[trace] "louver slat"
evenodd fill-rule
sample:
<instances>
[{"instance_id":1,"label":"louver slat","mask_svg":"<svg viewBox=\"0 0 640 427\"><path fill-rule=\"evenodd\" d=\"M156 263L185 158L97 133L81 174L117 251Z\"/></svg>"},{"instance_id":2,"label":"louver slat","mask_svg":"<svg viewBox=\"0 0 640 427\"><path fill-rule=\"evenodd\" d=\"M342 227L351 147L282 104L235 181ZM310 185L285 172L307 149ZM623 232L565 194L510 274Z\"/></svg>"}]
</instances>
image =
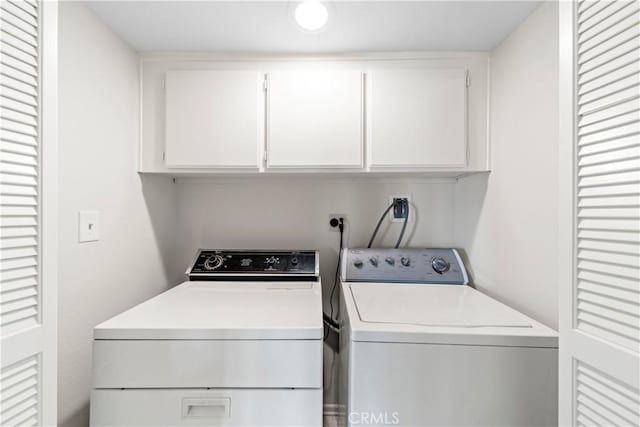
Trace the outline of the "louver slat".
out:
<instances>
[{"instance_id":1,"label":"louver slat","mask_svg":"<svg viewBox=\"0 0 640 427\"><path fill-rule=\"evenodd\" d=\"M0 138L3 142L2 151L6 151L5 148L4 142L10 142L16 144L21 144L29 146L36 147L38 139L34 136L21 134L0 128Z\"/></svg>"},{"instance_id":2,"label":"louver slat","mask_svg":"<svg viewBox=\"0 0 640 427\"><path fill-rule=\"evenodd\" d=\"M598 19L605 13L607 9L613 6L612 2L601 1L597 0L595 1L586 1L581 3L578 22L580 23L584 23L588 20Z\"/></svg>"},{"instance_id":3,"label":"louver slat","mask_svg":"<svg viewBox=\"0 0 640 427\"><path fill-rule=\"evenodd\" d=\"M613 378L582 362L576 362L574 374L576 379L575 392L578 404L576 408L576 419L581 421L584 425L619 426L640 425L640 394L638 390Z\"/></svg>"},{"instance_id":4,"label":"louver slat","mask_svg":"<svg viewBox=\"0 0 640 427\"><path fill-rule=\"evenodd\" d=\"M631 314L637 314L637 307L640 303L639 294L632 291L621 288L616 288L612 286L601 284L595 282L583 281L578 291L600 296L601 297L622 302L625 306L630 307L634 310ZM634 303L634 298L636 302Z\"/></svg>"},{"instance_id":5,"label":"louver slat","mask_svg":"<svg viewBox=\"0 0 640 427\"><path fill-rule=\"evenodd\" d=\"M579 135L582 136L604 131L626 125L633 123L637 118L640 113L637 106L637 101L634 106L635 108L628 111L622 110L610 116L597 118L594 120L581 122L579 128ZM634 142L640 146L640 142L636 139L630 138L630 142ZM586 153L580 153L580 155L589 154L588 150Z\"/></svg>"},{"instance_id":6,"label":"louver slat","mask_svg":"<svg viewBox=\"0 0 640 427\"><path fill-rule=\"evenodd\" d=\"M16 36L8 32L0 31L0 43L7 45L19 50L28 55L35 57L37 56L37 51L36 47L24 39Z\"/></svg>"},{"instance_id":7,"label":"louver slat","mask_svg":"<svg viewBox=\"0 0 640 427\"><path fill-rule=\"evenodd\" d=\"M581 200L583 198L604 196L603 197L609 196L630 195L638 195L638 191L640 190L637 185L633 184L625 184L621 185L611 185L602 187L586 188L581 188L578 194Z\"/></svg>"},{"instance_id":8,"label":"louver slat","mask_svg":"<svg viewBox=\"0 0 640 427\"><path fill-rule=\"evenodd\" d=\"M604 109L612 108L638 98L638 79L637 74L639 70L638 62L638 58L640 51L636 50L625 56L621 60L627 61L620 69L610 69L614 67L607 67L601 71L602 75L597 76L588 82L580 85L584 92L592 91L589 94L581 96L581 101L579 104L578 111L581 116L597 113ZM594 95L594 90L600 87L604 87L597 90Z\"/></svg>"},{"instance_id":9,"label":"louver slat","mask_svg":"<svg viewBox=\"0 0 640 427\"><path fill-rule=\"evenodd\" d=\"M38 46L37 37L37 33L31 31L27 31L19 25L20 21L17 21L9 17L0 10L0 19L3 25L2 33L9 35L23 42L32 46L36 47Z\"/></svg>"},{"instance_id":10,"label":"louver slat","mask_svg":"<svg viewBox=\"0 0 640 427\"><path fill-rule=\"evenodd\" d=\"M638 1L590 1L578 3L577 53L578 61L577 113L577 229L576 300L574 316L576 327L583 332L636 351L640 343L640 16ZM616 401L602 397L592 384L585 380L577 389L578 419L584 424L623 425L638 421L636 413L625 412ZM584 369L579 373L584 377Z\"/></svg>"},{"instance_id":11,"label":"louver slat","mask_svg":"<svg viewBox=\"0 0 640 427\"><path fill-rule=\"evenodd\" d=\"M6 0L8 1L33 17L37 19L38 15L37 4L22 0Z\"/></svg>"},{"instance_id":12,"label":"louver slat","mask_svg":"<svg viewBox=\"0 0 640 427\"><path fill-rule=\"evenodd\" d=\"M29 31L37 32L38 22L36 17L28 13L17 5L17 2L3 1L0 6L0 9L3 17L7 16L14 20L20 21L20 28L25 28Z\"/></svg>"},{"instance_id":13,"label":"louver slat","mask_svg":"<svg viewBox=\"0 0 640 427\"><path fill-rule=\"evenodd\" d=\"M640 29L634 25L627 25L629 26L614 29L610 31L602 37L600 38L598 43L592 43L590 47L584 45L577 63L581 64L585 62L628 42L631 41L640 34Z\"/></svg>"},{"instance_id":14,"label":"louver slat","mask_svg":"<svg viewBox=\"0 0 640 427\"><path fill-rule=\"evenodd\" d=\"M0 383L2 386L0 393L2 397L0 404L0 424L4 426L15 426L36 425L38 421L39 375L39 362L37 356L33 356L6 367L2 369L0 376Z\"/></svg>"},{"instance_id":15,"label":"louver slat","mask_svg":"<svg viewBox=\"0 0 640 427\"><path fill-rule=\"evenodd\" d=\"M630 16L633 16L638 10L637 2L633 1L615 1L605 10L598 16L593 19L585 21L578 26L578 42L580 49L584 48L583 44L602 36L602 34L612 29L616 29L624 25L620 23Z\"/></svg>"}]
</instances>

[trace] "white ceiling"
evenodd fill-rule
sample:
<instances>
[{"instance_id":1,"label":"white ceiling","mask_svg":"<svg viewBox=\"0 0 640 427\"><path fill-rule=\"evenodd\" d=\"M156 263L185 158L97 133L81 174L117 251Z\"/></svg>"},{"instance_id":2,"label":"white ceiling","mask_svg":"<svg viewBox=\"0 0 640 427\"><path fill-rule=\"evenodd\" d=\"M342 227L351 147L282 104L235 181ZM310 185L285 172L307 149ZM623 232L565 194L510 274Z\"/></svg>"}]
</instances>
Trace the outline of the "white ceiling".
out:
<instances>
[{"instance_id":1,"label":"white ceiling","mask_svg":"<svg viewBox=\"0 0 640 427\"><path fill-rule=\"evenodd\" d=\"M88 5L98 17L138 51L173 51L283 53L328 53L385 51L450 50L485 51L493 49L535 9L540 1L335 1L330 3L330 23L321 33L306 33L297 28L291 17L292 1L175 1L87 1Z\"/></svg>"}]
</instances>

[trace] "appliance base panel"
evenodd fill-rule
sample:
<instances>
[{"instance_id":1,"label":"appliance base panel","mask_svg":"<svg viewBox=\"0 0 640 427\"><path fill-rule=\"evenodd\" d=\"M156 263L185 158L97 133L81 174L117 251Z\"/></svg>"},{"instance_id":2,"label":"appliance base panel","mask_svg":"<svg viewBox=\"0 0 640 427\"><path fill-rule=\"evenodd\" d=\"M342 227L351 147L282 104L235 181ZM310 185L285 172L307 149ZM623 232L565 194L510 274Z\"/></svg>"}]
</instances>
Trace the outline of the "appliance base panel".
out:
<instances>
[{"instance_id":1,"label":"appliance base panel","mask_svg":"<svg viewBox=\"0 0 640 427\"><path fill-rule=\"evenodd\" d=\"M122 389L93 389L91 396L91 426L257 426L322 426L322 389Z\"/></svg>"},{"instance_id":2,"label":"appliance base panel","mask_svg":"<svg viewBox=\"0 0 640 427\"><path fill-rule=\"evenodd\" d=\"M348 397L347 419L348 425L447 426L557 426L558 376L557 349L551 348L416 344L395 343L351 342L349 350Z\"/></svg>"}]
</instances>

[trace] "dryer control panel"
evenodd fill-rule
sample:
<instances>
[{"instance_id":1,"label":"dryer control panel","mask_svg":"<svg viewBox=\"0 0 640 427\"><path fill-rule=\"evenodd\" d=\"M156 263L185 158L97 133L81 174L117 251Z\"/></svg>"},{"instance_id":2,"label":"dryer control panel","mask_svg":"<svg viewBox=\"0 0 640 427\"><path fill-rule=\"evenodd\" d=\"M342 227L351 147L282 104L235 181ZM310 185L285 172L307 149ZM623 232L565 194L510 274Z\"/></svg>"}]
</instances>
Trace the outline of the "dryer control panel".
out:
<instances>
[{"instance_id":1,"label":"dryer control panel","mask_svg":"<svg viewBox=\"0 0 640 427\"><path fill-rule=\"evenodd\" d=\"M195 259L186 273L190 281L230 281L234 280L251 281L311 280L316 281L319 276L319 264L317 251L310 250L298 251L268 250L223 250L199 249Z\"/></svg>"},{"instance_id":2,"label":"dryer control panel","mask_svg":"<svg viewBox=\"0 0 640 427\"><path fill-rule=\"evenodd\" d=\"M410 248L397 249L385 248L346 248L342 254L341 277L343 281L356 282L409 283L442 284L466 285L468 281L467 273L456 249L432 249Z\"/></svg>"}]
</instances>

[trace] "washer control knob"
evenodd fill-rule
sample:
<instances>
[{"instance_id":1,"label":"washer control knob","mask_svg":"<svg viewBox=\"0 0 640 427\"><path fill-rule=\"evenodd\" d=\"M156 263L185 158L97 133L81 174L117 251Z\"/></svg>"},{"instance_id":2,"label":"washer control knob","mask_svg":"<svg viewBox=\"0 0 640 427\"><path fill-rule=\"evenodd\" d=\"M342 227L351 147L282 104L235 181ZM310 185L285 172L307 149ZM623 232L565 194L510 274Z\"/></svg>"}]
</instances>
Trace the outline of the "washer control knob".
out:
<instances>
[{"instance_id":1,"label":"washer control knob","mask_svg":"<svg viewBox=\"0 0 640 427\"><path fill-rule=\"evenodd\" d=\"M215 270L219 268L223 264L224 260L222 256L218 255L213 255L205 260L204 264L204 268L207 270Z\"/></svg>"},{"instance_id":2,"label":"washer control knob","mask_svg":"<svg viewBox=\"0 0 640 427\"><path fill-rule=\"evenodd\" d=\"M369 258L369 261L372 266L377 267L378 265L378 258L376 257L373 257Z\"/></svg>"},{"instance_id":3,"label":"washer control knob","mask_svg":"<svg viewBox=\"0 0 640 427\"><path fill-rule=\"evenodd\" d=\"M442 274L446 272L450 269L450 265L446 260L441 257L436 257L432 259L431 263L433 270L439 274Z\"/></svg>"},{"instance_id":4,"label":"washer control knob","mask_svg":"<svg viewBox=\"0 0 640 427\"><path fill-rule=\"evenodd\" d=\"M385 262L390 265L392 266L395 265L395 259L391 257L387 257L386 259L385 257Z\"/></svg>"},{"instance_id":5,"label":"washer control knob","mask_svg":"<svg viewBox=\"0 0 640 427\"><path fill-rule=\"evenodd\" d=\"M298 258L294 257L290 259L290 261L292 265L297 265L299 262Z\"/></svg>"},{"instance_id":6,"label":"washer control knob","mask_svg":"<svg viewBox=\"0 0 640 427\"><path fill-rule=\"evenodd\" d=\"M402 265L406 267L410 266L411 262L410 258L408 257L401 257L400 261Z\"/></svg>"},{"instance_id":7,"label":"washer control knob","mask_svg":"<svg viewBox=\"0 0 640 427\"><path fill-rule=\"evenodd\" d=\"M358 259L357 259L355 260L354 260L353 264L356 268L361 269L363 266L364 265L362 260Z\"/></svg>"}]
</instances>

